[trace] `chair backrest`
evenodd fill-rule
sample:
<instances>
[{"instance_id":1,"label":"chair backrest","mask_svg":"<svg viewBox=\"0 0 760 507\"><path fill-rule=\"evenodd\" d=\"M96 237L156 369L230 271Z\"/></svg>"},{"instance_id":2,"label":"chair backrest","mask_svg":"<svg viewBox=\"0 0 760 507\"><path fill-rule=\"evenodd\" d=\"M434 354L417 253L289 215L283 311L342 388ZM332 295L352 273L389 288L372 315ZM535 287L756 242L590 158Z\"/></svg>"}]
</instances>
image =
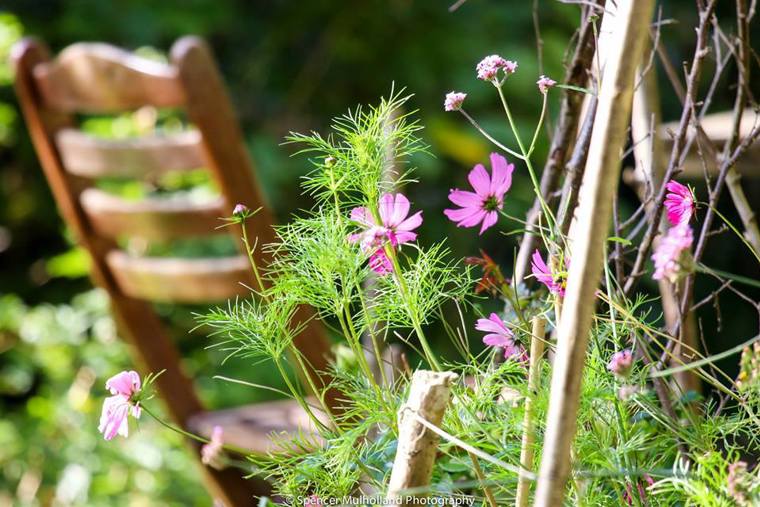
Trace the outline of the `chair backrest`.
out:
<instances>
[{"instance_id":1,"label":"chair backrest","mask_svg":"<svg viewBox=\"0 0 760 507\"><path fill-rule=\"evenodd\" d=\"M139 237L149 241L164 241L183 237L230 233L240 238L240 228L219 228L219 217L229 216L236 202L260 211L246 222L248 235L261 245L273 241L272 215L263 201L229 100L209 50L201 39L186 36L173 45L169 64L152 61L105 44L81 43L67 47L53 60L44 45L33 39L22 40L13 50L17 93L36 149L62 216L92 257L94 280L108 291L123 335L134 344L140 359L149 370L168 369L157 382L165 398L172 398L171 414L181 424L202 408L194 391L179 367L178 353L161 328L160 320L153 310L152 302L198 303L216 301L250 293L246 286L253 283L247 259L242 250L237 256L209 259L138 257L119 248L117 239ZM147 107L183 109L194 129L175 134L154 134L126 140L105 140L90 136L77 128L77 115L114 113ZM170 171L180 171L207 167L220 191L219 197L201 202L183 198L148 198L137 201L125 200L92 185L99 178L123 177L149 180ZM311 322L296 340L296 345L314 370L327 371L329 342L317 322L303 308L297 319ZM259 262L266 262L259 247L257 254ZM329 380L314 374L322 383Z\"/></svg>"}]
</instances>

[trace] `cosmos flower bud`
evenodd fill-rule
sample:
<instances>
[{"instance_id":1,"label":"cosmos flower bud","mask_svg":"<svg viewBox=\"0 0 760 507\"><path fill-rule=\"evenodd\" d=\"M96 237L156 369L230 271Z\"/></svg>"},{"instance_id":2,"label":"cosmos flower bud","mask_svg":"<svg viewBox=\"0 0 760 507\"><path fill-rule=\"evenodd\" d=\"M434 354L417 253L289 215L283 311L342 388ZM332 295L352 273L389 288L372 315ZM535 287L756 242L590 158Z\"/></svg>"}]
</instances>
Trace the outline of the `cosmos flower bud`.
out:
<instances>
[{"instance_id":1,"label":"cosmos flower bud","mask_svg":"<svg viewBox=\"0 0 760 507\"><path fill-rule=\"evenodd\" d=\"M612 357L607 366L608 370L617 376L623 378L628 377L631 372L633 361L632 352L628 349L616 352Z\"/></svg>"}]
</instances>

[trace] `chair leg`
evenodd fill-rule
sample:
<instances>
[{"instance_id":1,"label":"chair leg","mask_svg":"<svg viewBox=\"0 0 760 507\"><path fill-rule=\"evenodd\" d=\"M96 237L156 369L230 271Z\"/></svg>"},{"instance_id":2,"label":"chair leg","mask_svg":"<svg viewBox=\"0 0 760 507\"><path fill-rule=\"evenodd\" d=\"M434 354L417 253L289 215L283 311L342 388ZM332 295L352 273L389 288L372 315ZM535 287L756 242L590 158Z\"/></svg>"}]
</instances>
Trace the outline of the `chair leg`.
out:
<instances>
[{"instance_id":1,"label":"chair leg","mask_svg":"<svg viewBox=\"0 0 760 507\"><path fill-rule=\"evenodd\" d=\"M271 484L262 478L256 477L247 478L243 477L244 472L234 468L227 468L223 470L218 470L202 465L204 480L211 495L215 500L220 500L225 507L250 507L258 505L259 498L263 496L270 496L272 489ZM195 448L196 454L199 450Z\"/></svg>"}]
</instances>

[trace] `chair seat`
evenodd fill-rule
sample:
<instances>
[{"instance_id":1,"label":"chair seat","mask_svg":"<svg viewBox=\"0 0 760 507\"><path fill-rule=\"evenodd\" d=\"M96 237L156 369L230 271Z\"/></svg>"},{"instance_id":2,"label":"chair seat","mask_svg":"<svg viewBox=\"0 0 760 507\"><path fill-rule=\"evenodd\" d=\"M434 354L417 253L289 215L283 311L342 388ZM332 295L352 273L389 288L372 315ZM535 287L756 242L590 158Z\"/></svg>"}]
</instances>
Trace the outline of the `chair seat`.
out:
<instances>
[{"instance_id":1,"label":"chair seat","mask_svg":"<svg viewBox=\"0 0 760 507\"><path fill-rule=\"evenodd\" d=\"M315 447L321 445L321 440L313 423L303 408L294 400L288 399L261 403L226 409L201 413L191 417L187 422L188 430L209 439L214 426L222 426L224 443L258 454L265 454L269 452L290 450L300 453L304 452L303 447L295 447L295 437L301 436L297 443L309 442ZM325 419L324 414L313 409L321 421ZM316 406L312 399L309 405Z\"/></svg>"}]
</instances>

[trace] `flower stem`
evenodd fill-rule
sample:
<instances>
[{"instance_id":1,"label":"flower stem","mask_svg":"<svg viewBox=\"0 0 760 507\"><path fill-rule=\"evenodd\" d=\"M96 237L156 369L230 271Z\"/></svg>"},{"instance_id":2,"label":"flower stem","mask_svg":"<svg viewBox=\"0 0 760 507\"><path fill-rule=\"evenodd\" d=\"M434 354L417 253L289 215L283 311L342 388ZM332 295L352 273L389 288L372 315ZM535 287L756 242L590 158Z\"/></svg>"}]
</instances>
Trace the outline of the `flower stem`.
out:
<instances>
[{"instance_id":1,"label":"flower stem","mask_svg":"<svg viewBox=\"0 0 760 507\"><path fill-rule=\"evenodd\" d=\"M274 358L274 362L277 369L297 403L300 405L315 425L317 427L325 430L329 429L323 422L318 419L311 409L309 405L301 394L295 387L283 366L282 361L278 358Z\"/></svg>"},{"instance_id":2,"label":"flower stem","mask_svg":"<svg viewBox=\"0 0 760 507\"><path fill-rule=\"evenodd\" d=\"M409 303L407 286L400 269L400 265L395 250L389 245L385 245L386 254L393 265L393 272L403 299L404 299L406 308L413 326L423 350L424 354L432 369L436 371L441 371L441 367L434 355L430 347L416 314L411 311Z\"/></svg>"},{"instance_id":3,"label":"flower stem","mask_svg":"<svg viewBox=\"0 0 760 507\"><path fill-rule=\"evenodd\" d=\"M487 139L495 145L502 150L515 157L520 159L524 159L524 157L518 153L508 148L501 143L496 140L481 127L463 108L459 110L468 121Z\"/></svg>"},{"instance_id":4,"label":"flower stem","mask_svg":"<svg viewBox=\"0 0 760 507\"><path fill-rule=\"evenodd\" d=\"M554 231L556 220L552 212L548 206L540 189L540 186L530 159L530 154L526 151L518 131L512 117L511 113L501 86L496 86L500 98L510 127L522 154L521 158L525 163L527 168L536 194L538 198L547 221L550 230Z\"/></svg>"},{"instance_id":5,"label":"flower stem","mask_svg":"<svg viewBox=\"0 0 760 507\"><path fill-rule=\"evenodd\" d=\"M177 426L166 421L159 417L144 405L139 406L146 413L160 424L165 427L190 439L205 444L210 443L210 440L206 438L187 431ZM245 456L250 455L251 451L229 444L223 444L223 449Z\"/></svg>"}]
</instances>

